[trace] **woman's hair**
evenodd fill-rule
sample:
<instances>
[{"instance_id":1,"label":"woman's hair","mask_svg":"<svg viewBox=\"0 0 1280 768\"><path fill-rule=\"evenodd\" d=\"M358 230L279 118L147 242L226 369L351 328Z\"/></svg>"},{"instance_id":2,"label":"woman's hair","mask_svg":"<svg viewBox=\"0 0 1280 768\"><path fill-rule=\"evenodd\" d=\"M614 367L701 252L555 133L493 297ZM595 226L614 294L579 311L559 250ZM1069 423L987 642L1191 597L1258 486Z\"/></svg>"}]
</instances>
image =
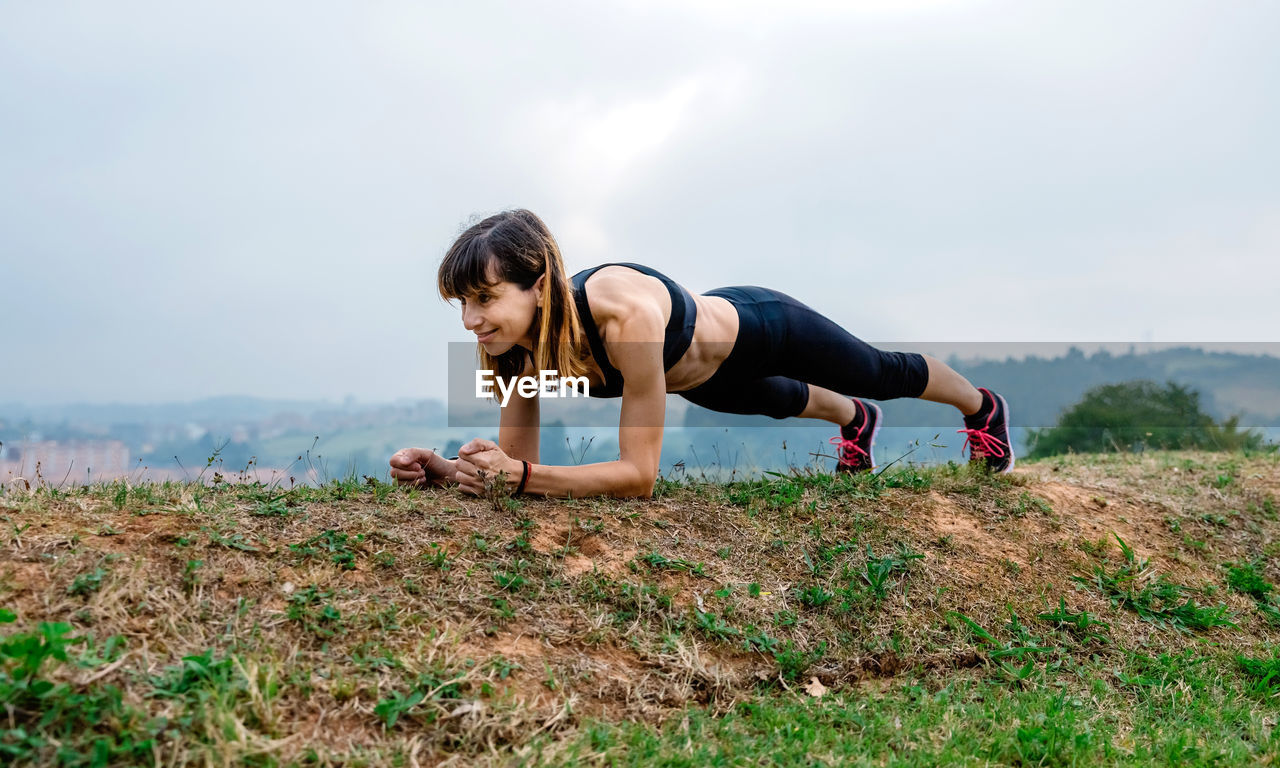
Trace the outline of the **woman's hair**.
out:
<instances>
[{"instance_id":1,"label":"woman's hair","mask_svg":"<svg viewBox=\"0 0 1280 768\"><path fill-rule=\"evenodd\" d=\"M528 291L540 277L545 276L541 298L533 320L537 328L535 348L531 351L536 370L556 370L560 377L585 375L585 340L558 245L543 221L529 210L517 209L502 212L488 217L464 231L447 251L438 271L438 290L443 299L464 298L498 282L509 281ZM499 377L509 378L520 374L525 365L526 351L518 345L495 358L479 346L479 362L483 369L494 370Z\"/></svg>"}]
</instances>

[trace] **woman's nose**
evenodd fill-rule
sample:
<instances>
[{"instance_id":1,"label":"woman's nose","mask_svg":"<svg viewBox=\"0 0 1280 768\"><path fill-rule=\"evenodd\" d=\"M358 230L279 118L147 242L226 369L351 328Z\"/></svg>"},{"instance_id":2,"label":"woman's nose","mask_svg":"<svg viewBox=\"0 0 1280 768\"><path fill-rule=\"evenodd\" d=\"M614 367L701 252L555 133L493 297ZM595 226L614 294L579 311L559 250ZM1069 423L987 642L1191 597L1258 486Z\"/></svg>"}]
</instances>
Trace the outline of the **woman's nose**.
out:
<instances>
[{"instance_id":1,"label":"woman's nose","mask_svg":"<svg viewBox=\"0 0 1280 768\"><path fill-rule=\"evenodd\" d=\"M473 309L470 305L464 305L462 309L462 318L464 326L467 330L473 330L480 327L482 319L479 313Z\"/></svg>"}]
</instances>

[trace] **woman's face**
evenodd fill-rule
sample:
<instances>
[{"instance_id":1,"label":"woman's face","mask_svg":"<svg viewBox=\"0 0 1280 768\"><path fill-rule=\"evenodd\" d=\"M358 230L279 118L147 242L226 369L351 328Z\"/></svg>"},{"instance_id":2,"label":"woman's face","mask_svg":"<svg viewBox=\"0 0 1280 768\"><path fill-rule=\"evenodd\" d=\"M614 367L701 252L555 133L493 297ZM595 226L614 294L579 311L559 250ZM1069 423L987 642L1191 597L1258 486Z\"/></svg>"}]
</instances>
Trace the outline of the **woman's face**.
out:
<instances>
[{"instance_id":1,"label":"woman's face","mask_svg":"<svg viewBox=\"0 0 1280 768\"><path fill-rule=\"evenodd\" d=\"M539 303L544 278L540 277L532 287L526 290L515 283L503 281L492 284L469 296L461 298L463 324L466 329L476 334L477 340L491 356L501 355L517 344L529 349L533 347L533 335L532 322Z\"/></svg>"}]
</instances>

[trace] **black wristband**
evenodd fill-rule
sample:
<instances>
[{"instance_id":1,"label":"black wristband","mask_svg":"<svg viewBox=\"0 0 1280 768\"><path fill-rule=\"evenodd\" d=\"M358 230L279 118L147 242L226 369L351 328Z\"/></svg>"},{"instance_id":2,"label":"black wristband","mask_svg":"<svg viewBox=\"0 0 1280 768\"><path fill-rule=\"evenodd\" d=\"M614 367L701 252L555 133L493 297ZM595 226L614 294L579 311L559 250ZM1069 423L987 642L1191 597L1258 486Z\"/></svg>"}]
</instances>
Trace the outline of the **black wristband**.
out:
<instances>
[{"instance_id":1,"label":"black wristband","mask_svg":"<svg viewBox=\"0 0 1280 768\"><path fill-rule=\"evenodd\" d=\"M522 460L523 468L522 478L515 492L518 495L524 492L531 470L531 466L529 462L525 460Z\"/></svg>"}]
</instances>

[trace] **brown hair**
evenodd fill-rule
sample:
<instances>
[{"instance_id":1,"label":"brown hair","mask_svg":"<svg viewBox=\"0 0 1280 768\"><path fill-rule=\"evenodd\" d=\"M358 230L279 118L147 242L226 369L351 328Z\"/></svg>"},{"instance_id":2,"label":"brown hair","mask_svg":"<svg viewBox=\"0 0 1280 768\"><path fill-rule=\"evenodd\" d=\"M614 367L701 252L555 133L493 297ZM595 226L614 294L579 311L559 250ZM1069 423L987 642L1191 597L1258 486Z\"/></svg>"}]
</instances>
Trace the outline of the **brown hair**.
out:
<instances>
[{"instance_id":1,"label":"brown hair","mask_svg":"<svg viewBox=\"0 0 1280 768\"><path fill-rule=\"evenodd\" d=\"M448 250L438 270L438 290L443 299L462 298L501 281L512 282L527 291L545 274L542 295L534 316L537 331L534 349L526 351L518 345L495 358L478 345L479 362L482 369L493 370L502 378L518 376L524 368L526 355L531 353L536 370L556 370L560 377L585 375L585 339L558 245L543 221L529 210L515 209L489 216L462 233Z\"/></svg>"}]
</instances>

